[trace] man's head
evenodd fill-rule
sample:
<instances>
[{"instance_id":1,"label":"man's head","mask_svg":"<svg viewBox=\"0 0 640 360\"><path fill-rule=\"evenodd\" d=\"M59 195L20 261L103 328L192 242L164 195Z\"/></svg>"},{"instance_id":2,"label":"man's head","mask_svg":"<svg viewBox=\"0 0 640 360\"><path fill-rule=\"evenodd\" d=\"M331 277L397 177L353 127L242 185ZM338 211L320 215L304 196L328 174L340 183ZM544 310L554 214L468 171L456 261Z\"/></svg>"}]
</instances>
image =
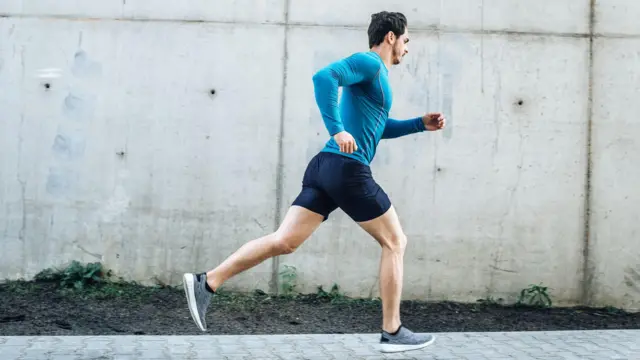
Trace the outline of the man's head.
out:
<instances>
[{"instance_id":1,"label":"man's head","mask_svg":"<svg viewBox=\"0 0 640 360\"><path fill-rule=\"evenodd\" d=\"M369 45L370 50L376 48L380 50L384 50L391 51L393 65L398 65L402 59L408 52L407 44L409 40L408 35L407 20L403 13L382 11L372 15L370 24L368 29Z\"/></svg>"}]
</instances>

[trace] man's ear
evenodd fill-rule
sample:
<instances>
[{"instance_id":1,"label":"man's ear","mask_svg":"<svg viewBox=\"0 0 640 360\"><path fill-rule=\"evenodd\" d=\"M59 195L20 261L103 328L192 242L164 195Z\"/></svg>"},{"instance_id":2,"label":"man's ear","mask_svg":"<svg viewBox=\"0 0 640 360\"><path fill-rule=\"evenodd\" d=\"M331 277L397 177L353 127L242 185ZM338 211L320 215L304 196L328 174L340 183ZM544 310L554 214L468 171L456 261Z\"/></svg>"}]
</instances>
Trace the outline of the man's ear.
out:
<instances>
[{"instance_id":1,"label":"man's ear","mask_svg":"<svg viewBox=\"0 0 640 360\"><path fill-rule=\"evenodd\" d=\"M396 39L395 35L392 30L387 33L387 38L390 44L393 45L395 43Z\"/></svg>"}]
</instances>

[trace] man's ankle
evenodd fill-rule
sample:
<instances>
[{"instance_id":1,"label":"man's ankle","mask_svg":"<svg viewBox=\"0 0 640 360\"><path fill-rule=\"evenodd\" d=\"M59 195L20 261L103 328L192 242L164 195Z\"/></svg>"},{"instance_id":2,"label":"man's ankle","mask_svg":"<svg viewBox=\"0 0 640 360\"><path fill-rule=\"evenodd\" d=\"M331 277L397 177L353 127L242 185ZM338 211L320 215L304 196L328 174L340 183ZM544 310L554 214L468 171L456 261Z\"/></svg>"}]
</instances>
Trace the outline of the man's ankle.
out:
<instances>
[{"instance_id":1,"label":"man's ankle","mask_svg":"<svg viewBox=\"0 0 640 360\"><path fill-rule=\"evenodd\" d=\"M396 325L392 326L383 326L383 330L391 335L395 335L399 332L401 327L402 327L402 324L399 323L396 327Z\"/></svg>"},{"instance_id":2,"label":"man's ankle","mask_svg":"<svg viewBox=\"0 0 640 360\"><path fill-rule=\"evenodd\" d=\"M217 286L213 285L211 280L213 279L209 277L208 278L207 273L204 273L205 279L205 289L211 293L215 293Z\"/></svg>"}]
</instances>

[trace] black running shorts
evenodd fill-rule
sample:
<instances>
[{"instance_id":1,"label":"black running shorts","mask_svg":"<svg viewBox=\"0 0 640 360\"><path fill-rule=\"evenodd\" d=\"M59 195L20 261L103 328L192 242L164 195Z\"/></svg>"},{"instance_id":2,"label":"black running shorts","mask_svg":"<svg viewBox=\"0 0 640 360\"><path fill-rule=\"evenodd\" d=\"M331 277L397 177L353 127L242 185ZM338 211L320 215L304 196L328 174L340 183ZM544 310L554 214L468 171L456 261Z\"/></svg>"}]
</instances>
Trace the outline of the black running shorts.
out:
<instances>
[{"instance_id":1,"label":"black running shorts","mask_svg":"<svg viewBox=\"0 0 640 360\"><path fill-rule=\"evenodd\" d=\"M304 175L302 183L302 190L292 205L297 205L324 216L326 220L331 212L339 207L356 222L361 222L373 219L382 215L391 207L391 203L387 195L379 185L373 179L370 167L354 159L334 153L320 152L309 163Z\"/></svg>"}]
</instances>

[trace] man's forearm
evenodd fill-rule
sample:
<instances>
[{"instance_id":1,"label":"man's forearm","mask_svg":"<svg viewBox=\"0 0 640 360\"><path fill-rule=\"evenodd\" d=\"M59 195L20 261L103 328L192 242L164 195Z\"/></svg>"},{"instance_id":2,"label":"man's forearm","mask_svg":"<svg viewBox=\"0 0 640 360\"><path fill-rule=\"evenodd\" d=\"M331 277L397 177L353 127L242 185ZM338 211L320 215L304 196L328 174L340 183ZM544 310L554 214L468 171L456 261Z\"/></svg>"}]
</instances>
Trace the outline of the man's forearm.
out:
<instances>
[{"instance_id":1,"label":"man's forearm","mask_svg":"<svg viewBox=\"0 0 640 360\"><path fill-rule=\"evenodd\" d=\"M388 139L401 137L407 135L425 131L426 129L423 119L423 117L418 117L407 120L397 120L389 118L386 123L384 131L382 137L384 139Z\"/></svg>"}]
</instances>

